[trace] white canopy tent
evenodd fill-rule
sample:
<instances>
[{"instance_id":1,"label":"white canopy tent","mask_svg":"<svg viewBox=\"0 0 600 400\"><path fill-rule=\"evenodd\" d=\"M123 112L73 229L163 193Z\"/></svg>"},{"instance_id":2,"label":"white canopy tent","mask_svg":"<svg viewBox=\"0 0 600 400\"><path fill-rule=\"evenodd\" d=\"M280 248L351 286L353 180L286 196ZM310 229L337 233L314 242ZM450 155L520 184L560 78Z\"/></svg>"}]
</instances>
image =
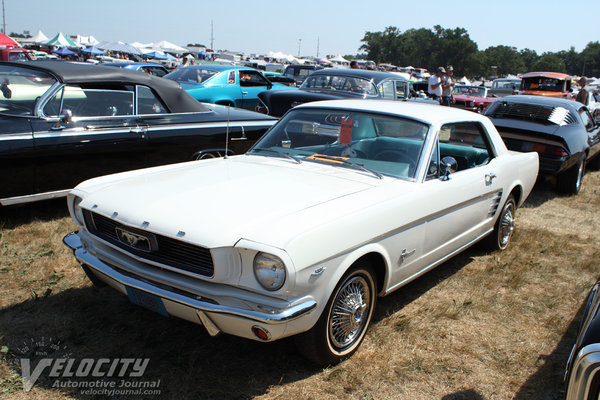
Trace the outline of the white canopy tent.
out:
<instances>
[{"instance_id":1,"label":"white canopy tent","mask_svg":"<svg viewBox=\"0 0 600 400\"><path fill-rule=\"evenodd\" d=\"M351 63L349 61L344 58L340 55L337 55L337 56L328 59L328 61L339 65L347 66Z\"/></svg>"},{"instance_id":2,"label":"white canopy tent","mask_svg":"<svg viewBox=\"0 0 600 400\"><path fill-rule=\"evenodd\" d=\"M299 62L297 58L290 54L286 54L280 51L276 52L271 51L267 53L266 57L277 60L279 62L285 62L294 63Z\"/></svg>"},{"instance_id":3,"label":"white canopy tent","mask_svg":"<svg viewBox=\"0 0 600 400\"><path fill-rule=\"evenodd\" d=\"M44 42L48 41L49 38L40 30L38 30L38 31L35 35L34 34L30 40L33 42L38 43Z\"/></svg>"},{"instance_id":4,"label":"white canopy tent","mask_svg":"<svg viewBox=\"0 0 600 400\"><path fill-rule=\"evenodd\" d=\"M189 52L189 50L183 47L174 44L165 40L161 41L153 44L152 48L160 51L174 53L179 54Z\"/></svg>"},{"instance_id":5,"label":"white canopy tent","mask_svg":"<svg viewBox=\"0 0 600 400\"><path fill-rule=\"evenodd\" d=\"M76 37L74 41L77 45L86 47L93 46L99 43L99 41L93 36L88 36L76 35Z\"/></svg>"}]
</instances>

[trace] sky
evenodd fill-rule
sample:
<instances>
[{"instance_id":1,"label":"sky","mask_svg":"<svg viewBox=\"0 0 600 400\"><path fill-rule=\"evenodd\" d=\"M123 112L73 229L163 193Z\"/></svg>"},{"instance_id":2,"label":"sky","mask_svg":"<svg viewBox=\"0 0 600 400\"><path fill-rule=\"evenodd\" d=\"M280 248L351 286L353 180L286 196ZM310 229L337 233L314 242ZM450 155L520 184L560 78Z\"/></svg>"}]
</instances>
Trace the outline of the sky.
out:
<instances>
[{"instance_id":1,"label":"sky","mask_svg":"<svg viewBox=\"0 0 600 400\"><path fill-rule=\"evenodd\" d=\"M6 33L29 31L32 36L40 29L49 39L60 31L68 35L92 35L99 40L149 43L166 40L181 46L194 43L211 46L211 21L215 49L261 54L272 51L304 56L349 55L358 53L365 32L380 32L390 25L402 31L423 28L432 29L435 24L447 29L464 28L480 50L499 45L515 46L518 50L528 48L538 52L569 50L571 46L580 53L590 41L600 41L600 0L531 0L475 1L471 0L439 1L420 1L310 0L291 2L287 1L249 0L210 1L192 0L146 0L142 2L130 0L3 0Z\"/></svg>"}]
</instances>

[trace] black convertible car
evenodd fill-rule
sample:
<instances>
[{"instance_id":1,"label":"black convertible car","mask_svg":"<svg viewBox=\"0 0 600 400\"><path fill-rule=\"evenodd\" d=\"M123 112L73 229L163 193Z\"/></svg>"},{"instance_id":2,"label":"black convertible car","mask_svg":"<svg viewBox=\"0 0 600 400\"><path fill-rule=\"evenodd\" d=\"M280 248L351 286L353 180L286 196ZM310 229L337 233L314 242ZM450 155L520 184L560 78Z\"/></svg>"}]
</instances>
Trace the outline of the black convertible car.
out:
<instances>
[{"instance_id":1,"label":"black convertible car","mask_svg":"<svg viewBox=\"0 0 600 400\"><path fill-rule=\"evenodd\" d=\"M600 281L598 281L589 293L585 306L584 313L579 332L576 342L573 347L567 364L564 377L567 388L565 400L595 400L600 398Z\"/></svg>"},{"instance_id":2,"label":"black convertible car","mask_svg":"<svg viewBox=\"0 0 600 400\"><path fill-rule=\"evenodd\" d=\"M593 118L586 106L572 100L539 96L518 95L504 97L491 104L484 113L491 119L502 137L508 149L523 152L536 151L540 158L539 175L556 179L557 187L560 192L577 195L581 187L586 165L600 161L600 125Z\"/></svg>"},{"instance_id":3,"label":"black convertible car","mask_svg":"<svg viewBox=\"0 0 600 400\"><path fill-rule=\"evenodd\" d=\"M424 99L417 96L411 89L411 83L396 73L354 69L323 69L312 72L304 81L298 90L265 91L258 94L260 104L256 107L256 111L277 117L280 117L291 108L299 104L313 101L343 99L361 99L413 100L435 104L439 103L430 99Z\"/></svg>"},{"instance_id":4,"label":"black convertible car","mask_svg":"<svg viewBox=\"0 0 600 400\"><path fill-rule=\"evenodd\" d=\"M63 196L78 183L91 177L133 169L224 155L226 149L229 154L243 153L275 122L273 118L249 111L199 103L184 91L177 82L123 69L57 61L37 61L16 63L0 63L0 165L2 177L0 188L0 204L4 206ZM226 133L230 135L226 145Z\"/></svg>"}]
</instances>

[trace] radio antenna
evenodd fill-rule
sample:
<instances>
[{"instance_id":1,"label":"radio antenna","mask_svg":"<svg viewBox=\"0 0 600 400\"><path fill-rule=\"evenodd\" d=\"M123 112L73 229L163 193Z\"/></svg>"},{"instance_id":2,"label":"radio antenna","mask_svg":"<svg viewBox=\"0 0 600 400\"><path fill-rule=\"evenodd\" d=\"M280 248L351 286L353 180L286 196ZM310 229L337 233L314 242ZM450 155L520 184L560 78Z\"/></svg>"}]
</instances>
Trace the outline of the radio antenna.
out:
<instances>
[{"instance_id":1,"label":"radio antenna","mask_svg":"<svg viewBox=\"0 0 600 400\"><path fill-rule=\"evenodd\" d=\"M225 150L224 159L227 159L228 157L228 149L229 135L230 115L230 107L228 104L227 109L227 116L226 135L226 139Z\"/></svg>"}]
</instances>

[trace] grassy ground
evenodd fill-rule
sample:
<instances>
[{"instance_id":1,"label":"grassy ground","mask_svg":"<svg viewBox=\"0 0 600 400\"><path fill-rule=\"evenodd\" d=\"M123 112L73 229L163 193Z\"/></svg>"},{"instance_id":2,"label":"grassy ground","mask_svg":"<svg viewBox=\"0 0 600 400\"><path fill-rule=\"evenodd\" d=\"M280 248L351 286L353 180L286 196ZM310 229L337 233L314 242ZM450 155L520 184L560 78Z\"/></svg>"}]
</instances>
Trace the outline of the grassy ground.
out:
<instances>
[{"instance_id":1,"label":"grassy ground","mask_svg":"<svg viewBox=\"0 0 600 400\"><path fill-rule=\"evenodd\" d=\"M539 185L522 209L518 210L516 235L508 251L489 253L473 248L378 302L374 323L358 353L340 365L324 369L315 367L298 355L291 340L263 344L227 336L210 338L201 327L176 319L168 319L130 304L127 298L109 289L93 289L60 239L76 227L67 216L64 200L3 210L0 219L0 399L88 399L77 390L52 388L54 381L43 374L30 392L24 392L18 358L31 358L33 363L43 357L98 358L150 358L144 380L160 379L161 398L234 399L560 399L563 393L562 372L574 339L584 297L599 275L600 250L596 240L600 234L600 171L587 173L582 191L577 197L560 197L549 186Z\"/></svg>"}]
</instances>

